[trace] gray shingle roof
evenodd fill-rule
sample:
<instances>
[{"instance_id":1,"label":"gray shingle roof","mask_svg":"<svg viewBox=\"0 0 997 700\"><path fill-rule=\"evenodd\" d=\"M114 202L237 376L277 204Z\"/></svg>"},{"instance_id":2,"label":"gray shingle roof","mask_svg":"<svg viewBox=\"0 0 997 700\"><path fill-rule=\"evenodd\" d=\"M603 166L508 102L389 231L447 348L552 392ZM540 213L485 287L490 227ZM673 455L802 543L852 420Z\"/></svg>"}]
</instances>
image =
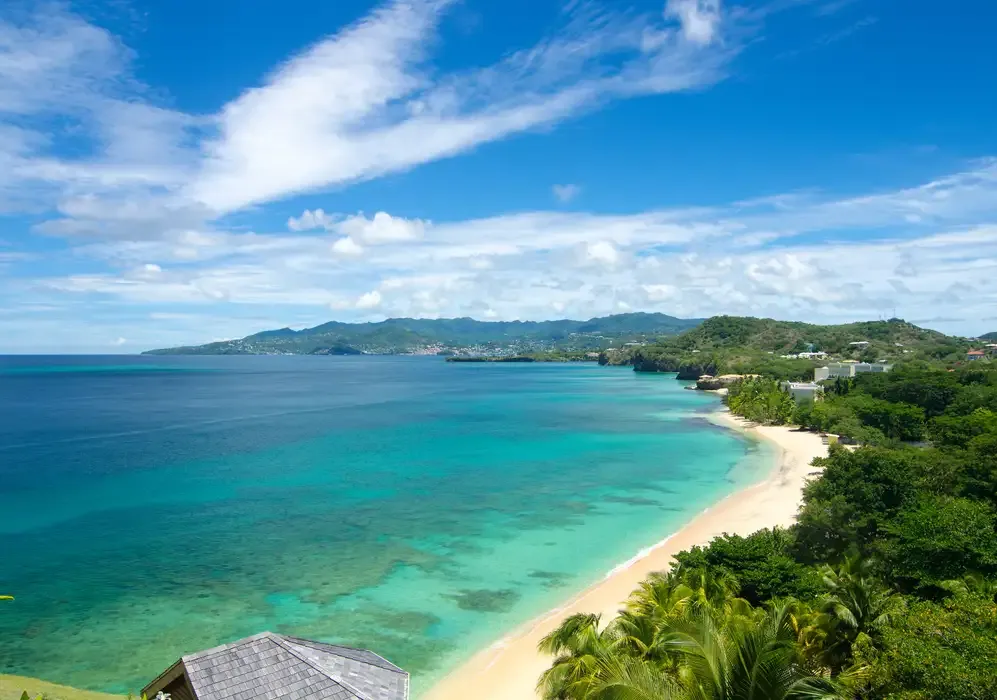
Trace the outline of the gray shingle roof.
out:
<instances>
[{"instance_id":1,"label":"gray shingle roof","mask_svg":"<svg viewBox=\"0 0 997 700\"><path fill-rule=\"evenodd\" d=\"M191 686L198 700L408 700L409 677L406 672L370 651L327 644L266 632L229 644L182 657L181 661Z\"/></svg>"}]
</instances>

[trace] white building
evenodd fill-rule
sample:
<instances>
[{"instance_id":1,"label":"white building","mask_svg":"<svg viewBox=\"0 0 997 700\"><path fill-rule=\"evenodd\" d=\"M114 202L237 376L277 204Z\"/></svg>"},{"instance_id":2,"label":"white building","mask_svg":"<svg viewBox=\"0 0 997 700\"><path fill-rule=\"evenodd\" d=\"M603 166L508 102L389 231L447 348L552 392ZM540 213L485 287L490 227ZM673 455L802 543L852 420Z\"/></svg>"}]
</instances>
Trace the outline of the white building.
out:
<instances>
[{"instance_id":1,"label":"white building","mask_svg":"<svg viewBox=\"0 0 997 700\"><path fill-rule=\"evenodd\" d=\"M811 382L782 382L780 386L791 395L795 402L799 403L804 402L815 402L822 393L822 389L818 384Z\"/></svg>"},{"instance_id":2,"label":"white building","mask_svg":"<svg viewBox=\"0 0 997 700\"><path fill-rule=\"evenodd\" d=\"M815 369L815 381L821 381L829 379L842 378L853 378L856 374L869 372L876 373L888 372L892 369L893 365L884 363L874 363L842 362L840 363L830 363L824 367Z\"/></svg>"}]
</instances>

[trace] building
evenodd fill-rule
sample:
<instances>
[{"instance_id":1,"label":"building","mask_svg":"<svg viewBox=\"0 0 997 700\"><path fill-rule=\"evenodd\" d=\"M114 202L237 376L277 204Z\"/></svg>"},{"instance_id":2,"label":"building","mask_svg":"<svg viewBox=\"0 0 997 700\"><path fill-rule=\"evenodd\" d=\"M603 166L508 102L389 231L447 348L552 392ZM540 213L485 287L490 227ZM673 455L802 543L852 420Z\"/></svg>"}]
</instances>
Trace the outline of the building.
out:
<instances>
[{"instance_id":1,"label":"building","mask_svg":"<svg viewBox=\"0 0 997 700\"><path fill-rule=\"evenodd\" d=\"M984 350L969 350L966 355L966 359L969 361L979 360L984 358L986 354Z\"/></svg>"},{"instance_id":2,"label":"building","mask_svg":"<svg viewBox=\"0 0 997 700\"><path fill-rule=\"evenodd\" d=\"M984 348L986 352L990 355L997 355L997 343L992 343L991 344L987 344Z\"/></svg>"},{"instance_id":3,"label":"building","mask_svg":"<svg viewBox=\"0 0 997 700\"><path fill-rule=\"evenodd\" d=\"M893 368L893 364L881 363L841 362L839 363L830 363L824 367L815 369L815 381L820 381L839 378L854 378L856 374L869 372L876 373L888 372Z\"/></svg>"},{"instance_id":4,"label":"building","mask_svg":"<svg viewBox=\"0 0 997 700\"><path fill-rule=\"evenodd\" d=\"M880 373L888 372L892 369L893 365L880 362L875 363L858 363L854 365L856 373L865 373L863 372Z\"/></svg>"},{"instance_id":5,"label":"building","mask_svg":"<svg viewBox=\"0 0 997 700\"><path fill-rule=\"evenodd\" d=\"M855 341L849 343L849 346L861 349L863 349L869 346L869 341Z\"/></svg>"},{"instance_id":6,"label":"building","mask_svg":"<svg viewBox=\"0 0 997 700\"><path fill-rule=\"evenodd\" d=\"M822 395L822 387L816 383L810 382L783 382L779 385L790 394L796 403L809 402L814 402Z\"/></svg>"},{"instance_id":7,"label":"building","mask_svg":"<svg viewBox=\"0 0 997 700\"><path fill-rule=\"evenodd\" d=\"M168 693L173 700L409 700L409 674L376 654L366 650L327 644L266 632L231 643L184 656L143 689L142 696L153 698L160 692Z\"/></svg>"}]
</instances>

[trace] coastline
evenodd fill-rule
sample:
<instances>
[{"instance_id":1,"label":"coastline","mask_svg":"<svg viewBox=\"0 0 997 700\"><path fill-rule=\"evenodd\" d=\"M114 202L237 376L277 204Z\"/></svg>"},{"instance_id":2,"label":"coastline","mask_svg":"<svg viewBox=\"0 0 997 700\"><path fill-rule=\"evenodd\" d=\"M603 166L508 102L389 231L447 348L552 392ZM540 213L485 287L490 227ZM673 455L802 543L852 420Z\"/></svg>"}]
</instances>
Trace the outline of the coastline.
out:
<instances>
[{"instance_id":1,"label":"coastline","mask_svg":"<svg viewBox=\"0 0 997 700\"><path fill-rule=\"evenodd\" d=\"M815 457L826 456L828 448L817 434L797 431L785 426L758 426L730 414L725 407L707 416L712 423L770 443L777 448L775 463L766 479L732 494L698 515L680 529L616 568L602 580L568 601L479 653L445 677L422 696L421 700L465 700L471 696L479 700L526 700L537 697L534 685L551 660L536 652L538 641L555 628L564 617L578 612L599 613L607 621L613 617L629 595L649 573L669 568L674 554L696 545L702 545L724 533L745 535L766 527L791 525L795 520L803 488L814 469L810 464Z\"/></svg>"}]
</instances>

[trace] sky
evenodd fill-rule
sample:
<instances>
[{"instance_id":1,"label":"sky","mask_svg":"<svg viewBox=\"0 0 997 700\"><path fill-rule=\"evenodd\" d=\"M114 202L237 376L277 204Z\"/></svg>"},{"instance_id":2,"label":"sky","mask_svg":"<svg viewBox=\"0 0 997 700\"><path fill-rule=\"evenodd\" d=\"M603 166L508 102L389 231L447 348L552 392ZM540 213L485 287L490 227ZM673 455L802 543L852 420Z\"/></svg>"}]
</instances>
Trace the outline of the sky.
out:
<instances>
[{"instance_id":1,"label":"sky","mask_svg":"<svg viewBox=\"0 0 997 700\"><path fill-rule=\"evenodd\" d=\"M484 320L582 318L632 311L659 311L684 318L732 313L829 324L898 316L948 333L971 336L997 330L997 56L992 43L997 7L993 0L632 0L336 0L110 0L55 3L6 0L0 5L0 353L115 353L241 337L264 329L402 317L472 317Z\"/></svg>"}]
</instances>

